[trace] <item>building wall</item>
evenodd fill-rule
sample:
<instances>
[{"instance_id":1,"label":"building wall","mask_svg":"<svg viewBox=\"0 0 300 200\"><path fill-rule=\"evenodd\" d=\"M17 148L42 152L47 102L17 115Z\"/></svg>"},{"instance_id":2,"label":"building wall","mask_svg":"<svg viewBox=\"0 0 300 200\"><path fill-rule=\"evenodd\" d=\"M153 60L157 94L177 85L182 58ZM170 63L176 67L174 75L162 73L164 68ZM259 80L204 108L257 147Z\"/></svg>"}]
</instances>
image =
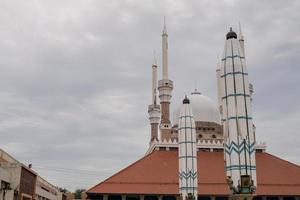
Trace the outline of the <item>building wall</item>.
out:
<instances>
[{"instance_id":1,"label":"building wall","mask_svg":"<svg viewBox=\"0 0 300 200\"><path fill-rule=\"evenodd\" d=\"M196 121L196 129L197 139L200 140L223 140L223 130L222 126L216 123L212 122L208 122ZM173 139L177 139L178 137L178 125L176 125L172 127L171 134L172 135L171 138Z\"/></svg>"},{"instance_id":2,"label":"building wall","mask_svg":"<svg viewBox=\"0 0 300 200\"><path fill-rule=\"evenodd\" d=\"M4 150L0 149L0 180L6 183L9 183L11 189L6 192L5 196L5 200L17 200L34 199L35 195L36 180L37 174L32 170L21 163L15 159L7 153ZM1 191L0 194L1 195L0 200L3 200L3 191Z\"/></svg>"},{"instance_id":3,"label":"building wall","mask_svg":"<svg viewBox=\"0 0 300 200\"><path fill-rule=\"evenodd\" d=\"M63 198L63 194L64 193L60 192L59 188L51 184L44 179L39 176L37 177L36 192L36 199L41 200L62 200Z\"/></svg>"},{"instance_id":4,"label":"building wall","mask_svg":"<svg viewBox=\"0 0 300 200\"><path fill-rule=\"evenodd\" d=\"M17 191L19 186L21 173L21 164L19 163L9 163L5 161L6 162L0 162L0 183L3 187L4 184L9 184L9 185L10 190L0 191L0 200L3 200L3 197L5 191L5 200L13 200L14 198L15 191Z\"/></svg>"},{"instance_id":5,"label":"building wall","mask_svg":"<svg viewBox=\"0 0 300 200\"><path fill-rule=\"evenodd\" d=\"M3 188L3 185L6 184L10 184L11 182L11 178L9 170L7 170L4 168L0 166L0 187ZM8 190L6 191L0 190L0 200L3 200L4 193L5 191L5 199L13 199L13 190Z\"/></svg>"},{"instance_id":6,"label":"building wall","mask_svg":"<svg viewBox=\"0 0 300 200\"><path fill-rule=\"evenodd\" d=\"M21 170L21 174L19 190L19 198L20 200L25 199L33 199L35 196L36 183L37 175L30 170L23 166L22 166Z\"/></svg>"}]
</instances>

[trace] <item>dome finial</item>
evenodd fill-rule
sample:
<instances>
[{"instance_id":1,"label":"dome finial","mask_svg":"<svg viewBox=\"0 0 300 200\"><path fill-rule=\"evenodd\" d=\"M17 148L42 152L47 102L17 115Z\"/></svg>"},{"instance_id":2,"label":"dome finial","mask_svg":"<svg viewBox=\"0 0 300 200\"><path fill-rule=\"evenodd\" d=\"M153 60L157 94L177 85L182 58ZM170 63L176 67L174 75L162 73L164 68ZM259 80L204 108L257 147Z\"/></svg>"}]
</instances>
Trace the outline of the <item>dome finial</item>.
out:
<instances>
[{"instance_id":1,"label":"dome finial","mask_svg":"<svg viewBox=\"0 0 300 200\"><path fill-rule=\"evenodd\" d=\"M196 87L194 92L191 92L191 95L201 95L201 91L200 93Z\"/></svg>"},{"instance_id":2,"label":"dome finial","mask_svg":"<svg viewBox=\"0 0 300 200\"><path fill-rule=\"evenodd\" d=\"M187 95L185 95L185 99L183 100L183 104L190 104L190 101L187 97Z\"/></svg>"},{"instance_id":3,"label":"dome finial","mask_svg":"<svg viewBox=\"0 0 300 200\"><path fill-rule=\"evenodd\" d=\"M230 27L230 31L227 33L226 37L227 41L229 39L234 39L232 38L237 39L237 35L232 29L232 27Z\"/></svg>"}]
</instances>

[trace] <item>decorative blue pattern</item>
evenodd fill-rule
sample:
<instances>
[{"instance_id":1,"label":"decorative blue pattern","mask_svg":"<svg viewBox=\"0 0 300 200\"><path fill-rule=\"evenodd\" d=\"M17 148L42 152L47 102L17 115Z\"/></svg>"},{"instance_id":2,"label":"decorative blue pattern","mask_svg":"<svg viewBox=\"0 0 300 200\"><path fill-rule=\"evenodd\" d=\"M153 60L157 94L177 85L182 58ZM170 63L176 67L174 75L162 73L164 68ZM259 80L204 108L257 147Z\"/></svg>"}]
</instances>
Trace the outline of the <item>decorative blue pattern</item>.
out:
<instances>
[{"instance_id":1,"label":"decorative blue pattern","mask_svg":"<svg viewBox=\"0 0 300 200\"><path fill-rule=\"evenodd\" d=\"M237 55L232 55L234 56L227 56L221 60L224 61L228 58L233 58L238 57L236 58L244 59L245 57Z\"/></svg>"},{"instance_id":2,"label":"decorative blue pattern","mask_svg":"<svg viewBox=\"0 0 300 200\"><path fill-rule=\"evenodd\" d=\"M189 178L193 179L193 180L197 178L197 172L194 172L190 170L188 173L186 173L183 171L180 173L179 171L179 176L180 180L185 179L189 179Z\"/></svg>"},{"instance_id":3,"label":"decorative blue pattern","mask_svg":"<svg viewBox=\"0 0 300 200\"><path fill-rule=\"evenodd\" d=\"M197 187L181 187L178 189L183 190L197 190L199 188Z\"/></svg>"},{"instance_id":4,"label":"decorative blue pattern","mask_svg":"<svg viewBox=\"0 0 300 200\"><path fill-rule=\"evenodd\" d=\"M190 141L181 141L183 142L179 142L179 144L188 144L186 143L191 144L196 144L196 142Z\"/></svg>"},{"instance_id":5,"label":"decorative blue pattern","mask_svg":"<svg viewBox=\"0 0 300 200\"><path fill-rule=\"evenodd\" d=\"M180 116L179 119L186 118L194 118L191 116L185 115L187 116Z\"/></svg>"},{"instance_id":6,"label":"decorative blue pattern","mask_svg":"<svg viewBox=\"0 0 300 200\"><path fill-rule=\"evenodd\" d=\"M230 166L226 166L226 171L238 170L242 169L246 169L247 166L247 169L252 170L256 170L256 166L254 165L232 165Z\"/></svg>"},{"instance_id":7,"label":"decorative blue pattern","mask_svg":"<svg viewBox=\"0 0 300 200\"><path fill-rule=\"evenodd\" d=\"M235 117L237 116L231 116L233 117L228 117L228 120L231 120L236 119L234 120L241 119L247 119L252 120L252 117L243 116L239 116ZM226 121L226 119L222 119L222 121Z\"/></svg>"},{"instance_id":8,"label":"decorative blue pattern","mask_svg":"<svg viewBox=\"0 0 300 200\"><path fill-rule=\"evenodd\" d=\"M229 155L231 155L232 151L237 152L235 153L241 154L244 150L244 144L243 142L239 144L234 143L236 142L231 141L231 142L228 146L225 142L225 152ZM251 155L255 150L255 142L251 143L253 144L248 144L248 142L246 142L245 148L247 152Z\"/></svg>"},{"instance_id":9,"label":"decorative blue pattern","mask_svg":"<svg viewBox=\"0 0 300 200\"><path fill-rule=\"evenodd\" d=\"M236 74L246 75L247 77L248 73L245 73L241 71L237 71L235 72L229 72L225 74L220 76L222 78L223 78L229 75L238 75Z\"/></svg>"},{"instance_id":10,"label":"decorative blue pattern","mask_svg":"<svg viewBox=\"0 0 300 200\"><path fill-rule=\"evenodd\" d=\"M186 158L198 158L195 156L179 156L179 159Z\"/></svg>"},{"instance_id":11,"label":"decorative blue pattern","mask_svg":"<svg viewBox=\"0 0 300 200\"><path fill-rule=\"evenodd\" d=\"M251 96L246 94L240 93L236 93L238 94L230 94L226 96L222 97L222 99L225 99L229 97L233 97L240 96L249 97Z\"/></svg>"}]
</instances>

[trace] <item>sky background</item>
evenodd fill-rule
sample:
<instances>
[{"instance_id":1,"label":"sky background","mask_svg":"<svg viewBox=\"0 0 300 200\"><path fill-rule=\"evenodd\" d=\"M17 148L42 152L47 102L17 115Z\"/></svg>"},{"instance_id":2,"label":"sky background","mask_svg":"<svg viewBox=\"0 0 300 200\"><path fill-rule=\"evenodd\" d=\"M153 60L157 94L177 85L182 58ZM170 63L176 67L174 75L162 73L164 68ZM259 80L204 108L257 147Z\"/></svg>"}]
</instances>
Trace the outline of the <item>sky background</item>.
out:
<instances>
[{"instance_id":1,"label":"sky background","mask_svg":"<svg viewBox=\"0 0 300 200\"><path fill-rule=\"evenodd\" d=\"M169 74L174 83L172 110L177 107L185 94L197 89L217 102L216 73L217 55L222 55L226 35L231 25L236 31L240 21L245 38L246 57L250 80L254 86L253 111L254 122L257 128L256 140L267 142L267 151L279 157L300 165L300 100L300 25L300 1L275 1L253 0L245 1L227 0L223 1L199 0L192 1L160 0L147 1L137 0L118 1L112 0L29 0L25 1L0 0L0 147L25 164L33 163L33 169L53 184L72 190L79 188L89 188L144 155L148 147L150 128L148 120L147 107L151 100L151 68L154 48L158 53L159 77L161 77L161 34L163 23L163 15L167 16L167 27L169 35Z\"/></svg>"}]
</instances>

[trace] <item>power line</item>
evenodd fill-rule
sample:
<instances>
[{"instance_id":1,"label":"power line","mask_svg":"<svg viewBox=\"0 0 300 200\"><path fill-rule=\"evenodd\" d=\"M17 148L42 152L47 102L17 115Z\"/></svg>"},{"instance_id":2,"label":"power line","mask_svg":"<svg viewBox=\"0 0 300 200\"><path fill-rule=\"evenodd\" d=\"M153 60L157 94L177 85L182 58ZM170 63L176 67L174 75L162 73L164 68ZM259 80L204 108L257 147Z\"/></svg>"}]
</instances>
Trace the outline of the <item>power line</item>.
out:
<instances>
[{"instance_id":1,"label":"power line","mask_svg":"<svg viewBox=\"0 0 300 200\"><path fill-rule=\"evenodd\" d=\"M95 171L85 170L69 169L50 168L48 167L39 167L35 166L34 169L38 169L44 171L48 171L60 173L73 174L91 175L99 176L100 175L109 175L113 174L111 172Z\"/></svg>"}]
</instances>

